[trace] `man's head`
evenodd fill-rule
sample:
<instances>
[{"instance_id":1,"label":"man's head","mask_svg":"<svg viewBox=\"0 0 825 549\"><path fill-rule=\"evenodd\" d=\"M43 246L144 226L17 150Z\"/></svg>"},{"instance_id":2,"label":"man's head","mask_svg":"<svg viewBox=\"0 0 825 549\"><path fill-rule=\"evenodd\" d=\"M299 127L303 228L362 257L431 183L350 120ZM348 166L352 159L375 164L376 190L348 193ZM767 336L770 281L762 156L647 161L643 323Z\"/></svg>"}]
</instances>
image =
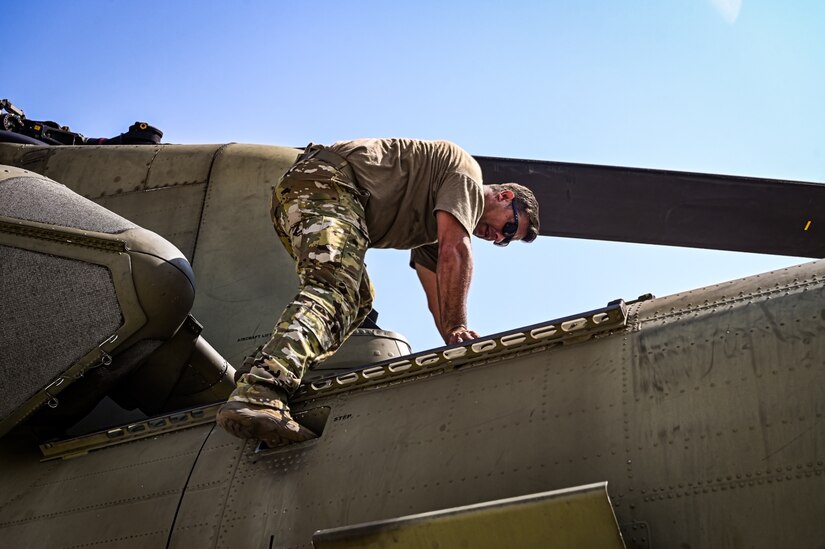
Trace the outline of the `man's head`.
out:
<instances>
[{"instance_id":1,"label":"man's head","mask_svg":"<svg viewBox=\"0 0 825 549\"><path fill-rule=\"evenodd\" d=\"M485 185L484 190L485 205L483 213L473 233L477 237L493 242L500 246L506 246L511 240L520 240L526 242L532 242L537 237L539 230L539 216L538 205L534 195L527 187L514 183L506 183L494 185Z\"/></svg>"}]
</instances>

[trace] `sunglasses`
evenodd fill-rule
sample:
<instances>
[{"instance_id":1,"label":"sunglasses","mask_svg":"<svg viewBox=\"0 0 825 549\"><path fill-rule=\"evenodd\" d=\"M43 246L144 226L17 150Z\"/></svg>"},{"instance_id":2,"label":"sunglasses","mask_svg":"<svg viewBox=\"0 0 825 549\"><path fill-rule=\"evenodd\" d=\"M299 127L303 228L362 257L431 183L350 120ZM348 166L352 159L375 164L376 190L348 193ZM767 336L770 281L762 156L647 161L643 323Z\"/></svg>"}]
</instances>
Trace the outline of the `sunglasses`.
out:
<instances>
[{"instance_id":1,"label":"sunglasses","mask_svg":"<svg viewBox=\"0 0 825 549\"><path fill-rule=\"evenodd\" d=\"M505 237L501 241L493 243L496 245L502 247L506 247L516 235L518 231L518 214L516 206L516 198L514 197L511 201L514 217L514 221L505 223L500 233Z\"/></svg>"}]
</instances>

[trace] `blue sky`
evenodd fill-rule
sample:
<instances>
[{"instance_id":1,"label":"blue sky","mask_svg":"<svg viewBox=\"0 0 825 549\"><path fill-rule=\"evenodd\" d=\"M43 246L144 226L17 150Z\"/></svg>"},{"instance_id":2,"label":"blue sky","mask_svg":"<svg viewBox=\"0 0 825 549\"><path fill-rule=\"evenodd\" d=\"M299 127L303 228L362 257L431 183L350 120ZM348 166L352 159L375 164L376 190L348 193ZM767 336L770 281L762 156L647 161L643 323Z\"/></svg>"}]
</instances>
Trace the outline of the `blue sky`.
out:
<instances>
[{"instance_id":1,"label":"blue sky","mask_svg":"<svg viewBox=\"0 0 825 549\"><path fill-rule=\"evenodd\" d=\"M679 170L825 182L825 3L817 0L672 0L657 2L634 0L419 2L143 1L5 1L0 98L9 98L33 118L57 120L88 136L116 135L141 118L163 129L167 143L245 142L295 146L360 137L406 137L453 140L473 154ZM513 245L502 251L475 240L475 271L469 306L471 328L492 333L604 306L609 300L651 292L660 296L797 263L802 259L543 237L532 245ZM407 252L373 250L367 255L382 326L406 335L417 351L440 345L413 271L407 267Z\"/></svg>"}]
</instances>

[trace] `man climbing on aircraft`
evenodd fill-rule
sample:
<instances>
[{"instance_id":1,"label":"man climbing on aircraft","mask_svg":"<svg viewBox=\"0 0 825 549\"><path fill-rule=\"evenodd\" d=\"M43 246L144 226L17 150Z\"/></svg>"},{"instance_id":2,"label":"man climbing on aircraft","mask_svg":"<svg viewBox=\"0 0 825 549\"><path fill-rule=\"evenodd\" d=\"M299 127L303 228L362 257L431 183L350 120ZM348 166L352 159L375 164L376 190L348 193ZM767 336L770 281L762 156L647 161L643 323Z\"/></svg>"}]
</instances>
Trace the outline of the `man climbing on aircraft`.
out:
<instances>
[{"instance_id":1,"label":"man climbing on aircraft","mask_svg":"<svg viewBox=\"0 0 825 549\"><path fill-rule=\"evenodd\" d=\"M451 142L402 139L363 139L324 146L310 144L275 187L271 210L274 226L286 250L296 259L300 291L282 314L270 339L248 372L239 377L237 387L217 413L217 423L235 436L277 443L313 438L315 434L292 420L287 403L307 370L334 353L370 311L374 294L363 263L367 247L412 249L412 260L424 288L438 330L447 344L460 343L479 337L467 324L466 302L472 273L471 234L504 247L513 240L532 242L539 233L538 205L531 190L514 183L483 186L480 167L473 157Z\"/></svg>"}]
</instances>

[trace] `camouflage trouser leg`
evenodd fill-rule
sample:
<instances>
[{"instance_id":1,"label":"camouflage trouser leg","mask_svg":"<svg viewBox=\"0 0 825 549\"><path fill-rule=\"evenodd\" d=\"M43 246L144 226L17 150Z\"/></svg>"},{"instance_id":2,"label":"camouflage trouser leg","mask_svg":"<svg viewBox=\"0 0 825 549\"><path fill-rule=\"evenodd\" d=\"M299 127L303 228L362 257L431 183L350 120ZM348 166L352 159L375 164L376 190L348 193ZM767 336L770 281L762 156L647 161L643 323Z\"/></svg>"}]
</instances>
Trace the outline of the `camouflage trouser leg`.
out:
<instances>
[{"instance_id":1,"label":"camouflage trouser leg","mask_svg":"<svg viewBox=\"0 0 825 549\"><path fill-rule=\"evenodd\" d=\"M365 230L364 209L357 190L336 178L320 177L308 180L300 171L297 177L286 177L276 189L273 198L273 221L277 232L287 250L296 260L299 279L299 292L280 317L270 340L262 349L264 360L252 368L240 385L262 383L274 385L291 393L296 390L307 369L334 353L364 319L371 309L373 292L364 264L364 256L369 243Z\"/></svg>"}]
</instances>

